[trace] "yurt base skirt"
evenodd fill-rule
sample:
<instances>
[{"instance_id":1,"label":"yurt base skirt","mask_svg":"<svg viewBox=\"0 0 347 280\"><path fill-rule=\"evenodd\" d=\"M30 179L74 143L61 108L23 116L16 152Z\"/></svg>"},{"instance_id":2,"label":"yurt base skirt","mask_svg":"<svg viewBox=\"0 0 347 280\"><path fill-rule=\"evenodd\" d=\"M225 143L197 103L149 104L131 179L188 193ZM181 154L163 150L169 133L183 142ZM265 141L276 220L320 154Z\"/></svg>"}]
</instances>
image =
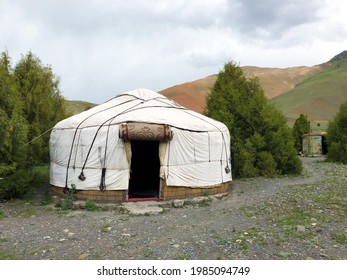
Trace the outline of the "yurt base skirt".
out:
<instances>
[{"instance_id":1,"label":"yurt base skirt","mask_svg":"<svg viewBox=\"0 0 347 280\"><path fill-rule=\"evenodd\" d=\"M167 186L165 183L162 186L160 193L160 200L167 201L167 200L191 198L195 197L211 195L228 192L230 188L231 182L226 182L220 184L209 187L194 188L188 187ZM95 190L76 190L76 196L77 200L85 200L89 199L95 201L95 202L108 203L126 202L128 198L128 190L107 190L103 191ZM52 193L61 197L65 197L64 188L52 186Z\"/></svg>"},{"instance_id":2,"label":"yurt base skirt","mask_svg":"<svg viewBox=\"0 0 347 280\"><path fill-rule=\"evenodd\" d=\"M196 188L188 187L167 186L166 184L163 184L161 191L161 196L164 200L183 199L197 197L201 196L214 195L220 193L224 193L229 191L230 187L230 182L226 182L220 184L209 187Z\"/></svg>"},{"instance_id":3,"label":"yurt base skirt","mask_svg":"<svg viewBox=\"0 0 347 280\"><path fill-rule=\"evenodd\" d=\"M107 203L122 202L126 201L127 194L127 190L107 190L103 191L95 190L77 190L76 192L76 196L77 200L86 200L88 199L97 202ZM59 187L55 186L52 186L52 193L61 197L63 197L67 194L64 193L64 188Z\"/></svg>"}]
</instances>

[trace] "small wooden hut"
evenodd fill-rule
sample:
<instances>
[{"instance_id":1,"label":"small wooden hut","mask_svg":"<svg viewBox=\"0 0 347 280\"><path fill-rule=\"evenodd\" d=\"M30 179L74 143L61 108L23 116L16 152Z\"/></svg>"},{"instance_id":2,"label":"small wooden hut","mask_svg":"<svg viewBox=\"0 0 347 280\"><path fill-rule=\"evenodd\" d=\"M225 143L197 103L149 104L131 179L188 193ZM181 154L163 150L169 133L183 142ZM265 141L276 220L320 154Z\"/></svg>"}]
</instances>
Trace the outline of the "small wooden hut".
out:
<instances>
[{"instance_id":1,"label":"small wooden hut","mask_svg":"<svg viewBox=\"0 0 347 280\"><path fill-rule=\"evenodd\" d=\"M328 134L325 132L319 132L315 133L308 133L303 135L303 156L311 157L316 156L321 156L326 154L327 152L326 135Z\"/></svg>"}]
</instances>

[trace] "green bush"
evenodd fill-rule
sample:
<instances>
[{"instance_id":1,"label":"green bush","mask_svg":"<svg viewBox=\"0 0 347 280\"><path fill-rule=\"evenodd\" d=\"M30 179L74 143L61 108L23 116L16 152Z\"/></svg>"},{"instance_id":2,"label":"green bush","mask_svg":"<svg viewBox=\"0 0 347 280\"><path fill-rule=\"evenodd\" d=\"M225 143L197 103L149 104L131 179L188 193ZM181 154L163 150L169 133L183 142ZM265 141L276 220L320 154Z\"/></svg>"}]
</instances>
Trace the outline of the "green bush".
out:
<instances>
[{"instance_id":1,"label":"green bush","mask_svg":"<svg viewBox=\"0 0 347 280\"><path fill-rule=\"evenodd\" d=\"M329 123L327 131L327 137L328 151L327 155L328 159L332 161L341 162L347 165L347 101L341 105L340 110L336 115L334 119Z\"/></svg>"},{"instance_id":2,"label":"green bush","mask_svg":"<svg viewBox=\"0 0 347 280\"><path fill-rule=\"evenodd\" d=\"M270 152L264 151L263 151L258 154L258 157L256 165L259 171L260 171L260 175L264 176L271 177L278 175L277 165L273 157Z\"/></svg>"},{"instance_id":3,"label":"green bush","mask_svg":"<svg viewBox=\"0 0 347 280\"><path fill-rule=\"evenodd\" d=\"M0 194L1 198L6 199L12 199L16 198L20 199L24 197L29 191L34 181L34 178L32 170L19 170L14 173L0 180Z\"/></svg>"},{"instance_id":4,"label":"green bush","mask_svg":"<svg viewBox=\"0 0 347 280\"><path fill-rule=\"evenodd\" d=\"M76 191L77 193L76 186L73 184L71 184L71 188L67 191L65 195L56 206L62 209L63 210L72 210L74 207L74 202L76 199Z\"/></svg>"},{"instance_id":5,"label":"green bush","mask_svg":"<svg viewBox=\"0 0 347 280\"><path fill-rule=\"evenodd\" d=\"M6 217L7 217L6 213L2 211L0 211L0 220Z\"/></svg>"},{"instance_id":6,"label":"green bush","mask_svg":"<svg viewBox=\"0 0 347 280\"><path fill-rule=\"evenodd\" d=\"M21 199L30 197L35 189L44 188L48 185L48 167L46 166L41 167L34 167L36 168L22 169L16 170L11 168L7 168L7 170L10 170L9 175L3 177L0 181L0 197L4 199Z\"/></svg>"},{"instance_id":7,"label":"green bush","mask_svg":"<svg viewBox=\"0 0 347 280\"><path fill-rule=\"evenodd\" d=\"M292 131L287 125L287 120L283 114L268 102L260 85L258 80L254 78L250 79L246 78L241 68L232 62L230 62L224 65L224 69L220 72L210 94L207 96L205 114L210 117L222 122L227 126L230 132L232 170L234 177L274 176L280 174L299 174L302 169L302 164L294 147L294 142Z\"/></svg>"},{"instance_id":8,"label":"green bush","mask_svg":"<svg viewBox=\"0 0 347 280\"><path fill-rule=\"evenodd\" d=\"M50 205L53 201L53 200L48 189L43 193L42 201L41 199L41 205Z\"/></svg>"},{"instance_id":9,"label":"green bush","mask_svg":"<svg viewBox=\"0 0 347 280\"><path fill-rule=\"evenodd\" d=\"M2 177L7 176L12 174L16 171L17 167L17 164L15 163L10 164L6 164L0 163L0 177Z\"/></svg>"},{"instance_id":10,"label":"green bush","mask_svg":"<svg viewBox=\"0 0 347 280\"><path fill-rule=\"evenodd\" d=\"M295 147L298 152L302 151L303 149L302 145L303 135L310 132L310 123L305 115L301 114L300 114L299 118L296 119L293 128L293 134Z\"/></svg>"},{"instance_id":11,"label":"green bush","mask_svg":"<svg viewBox=\"0 0 347 280\"><path fill-rule=\"evenodd\" d=\"M97 209L97 205L96 205L95 201L88 199L85 202L85 209L88 211L95 211Z\"/></svg>"}]
</instances>

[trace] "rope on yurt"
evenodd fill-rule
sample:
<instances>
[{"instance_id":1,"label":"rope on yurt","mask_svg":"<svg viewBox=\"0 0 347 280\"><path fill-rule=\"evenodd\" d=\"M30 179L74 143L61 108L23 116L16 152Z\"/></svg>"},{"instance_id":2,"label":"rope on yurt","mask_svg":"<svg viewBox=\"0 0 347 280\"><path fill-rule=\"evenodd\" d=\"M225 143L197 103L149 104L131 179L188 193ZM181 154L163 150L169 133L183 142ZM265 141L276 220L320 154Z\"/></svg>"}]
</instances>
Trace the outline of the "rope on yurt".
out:
<instances>
[{"instance_id":1,"label":"rope on yurt","mask_svg":"<svg viewBox=\"0 0 347 280\"><path fill-rule=\"evenodd\" d=\"M210 137L209 132L207 132L208 137L208 141L209 153L209 162L211 162L211 152Z\"/></svg>"},{"instance_id":2,"label":"rope on yurt","mask_svg":"<svg viewBox=\"0 0 347 280\"><path fill-rule=\"evenodd\" d=\"M23 147L24 147L31 144L33 142L40 138L44 135L51 131L54 127L53 127L49 129L44 132L38 136L34 138L22 146Z\"/></svg>"},{"instance_id":3,"label":"rope on yurt","mask_svg":"<svg viewBox=\"0 0 347 280\"><path fill-rule=\"evenodd\" d=\"M107 151L108 143L109 133L111 121L110 122L108 126L106 140L105 146L104 157L102 171L100 184L99 188L101 191L105 191L106 189L105 177L106 175L106 163Z\"/></svg>"},{"instance_id":4,"label":"rope on yurt","mask_svg":"<svg viewBox=\"0 0 347 280\"><path fill-rule=\"evenodd\" d=\"M130 102L137 100L137 98L129 100L128 100L115 105L104 109L96 112L87 117L79 123L80 124L76 127L71 145L71 147L68 160L66 171L66 176L65 183L64 194L68 189L68 184L67 186L68 178L68 172L70 165L73 148L75 141L76 135L79 128L85 121L94 116L97 114L98 114L113 108ZM82 180L83 178L85 179L83 172L80 175ZM76 153L77 155L77 151L76 149Z\"/></svg>"},{"instance_id":5,"label":"rope on yurt","mask_svg":"<svg viewBox=\"0 0 347 280\"><path fill-rule=\"evenodd\" d=\"M77 157L77 153L78 149L76 147L75 151L75 155L74 159L73 168L75 171ZM82 131L80 129L80 131L76 145L77 146L78 146L78 142L79 143Z\"/></svg>"},{"instance_id":6,"label":"rope on yurt","mask_svg":"<svg viewBox=\"0 0 347 280\"><path fill-rule=\"evenodd\" d=\"M228 154L227 151L226 142L224 138L224 134L222 133L221 132L222 136L222 137L224 145L226 160L227 167L226 165L225 170L226 173L230 173L231 169L230 171L229 164ZM221 159L222 157L223 152L221 155Z\"/></svg>"},{"instance_id":7,"label":"rope on yurt","mask_svg":"<svg viewBox=\"0 0 347 280\"><path fill-rule=\"evenodd\" d=\"M100 125L97 130L95 134L91 144L88 151L86 158L82 167L80 175L77 177L82 181L86 179L86 178L83 171L84 171L85 167L89 157L91 151L97 136L101 128L108 122L110 122L109 126L111 125L112 121L114 121L115 118L123 114L144 103L144 101L141 101L141 102L127 109L112 117L107 120Z\"/></svg>"},{"instance_id":8,"label":"rope on yurt","mask_svg":"<svg viewBox=\"0 0 347 280\"><path fill-rule=\"evenodd\" d=\"M168 152L167 167L167 179L169 177L169 173L170 159L170 152L171 148L170 150L171 145L171 141L169 141L168 144Z\"/></svg>"},{"instance_id":9,"label":"rope on yurt","mask_svg":"<svg viewBox=\"0 0 347 280\"><path fill-rule=\"evenodd\" d=\"M142 100L141 102L121 112L102 123L98 128L95 134L91 144L88 151L86 158L82 167L80 175L77 177L82 181L86 179L86 178L83 171L84 171L87 161L89 157L90 153L95 141L98 134L101 128L108 122L110 122L109 127L114 120L114 119L124 114L138 110L144 109L142 108L134 108L146 102L145 100L139 99L137 100ZM161 107L163 106L150 106L148 107L145 108L152 108ZM167 107L170 108L172 107Z\"/></svg>"}]
</instances>

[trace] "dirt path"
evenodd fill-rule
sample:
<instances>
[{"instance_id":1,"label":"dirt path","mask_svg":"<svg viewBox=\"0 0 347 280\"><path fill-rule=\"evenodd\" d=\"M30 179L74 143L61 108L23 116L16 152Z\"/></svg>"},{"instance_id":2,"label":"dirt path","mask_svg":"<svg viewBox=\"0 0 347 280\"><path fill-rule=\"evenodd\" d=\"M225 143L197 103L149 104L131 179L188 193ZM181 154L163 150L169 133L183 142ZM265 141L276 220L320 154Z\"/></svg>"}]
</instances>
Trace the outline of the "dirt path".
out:
<instances>
[{"instance_id":1,"label":"dirt path","mask_svg":"<svg viewBox=\"0 0 347 280\"><path fill-rule=\"evenodd\" d=\"M347 166L319 162L313 158L303 158L305 169L304 175L297 177L287 177L272 179L261 178L235 181L229 195L221 199L211 200L189 203L180 208L175 208L168 204L161 205L164 209L162 214L137 216L122 212L123 209L90 212L85 210L59 211L55 207L38 206L22 203L0 203L0 211L7 216L0 220L0 257L22 259L328 259L347 259L347 235L346 214L347 204L346 180Z\"/></svg>"}]
</instances>

